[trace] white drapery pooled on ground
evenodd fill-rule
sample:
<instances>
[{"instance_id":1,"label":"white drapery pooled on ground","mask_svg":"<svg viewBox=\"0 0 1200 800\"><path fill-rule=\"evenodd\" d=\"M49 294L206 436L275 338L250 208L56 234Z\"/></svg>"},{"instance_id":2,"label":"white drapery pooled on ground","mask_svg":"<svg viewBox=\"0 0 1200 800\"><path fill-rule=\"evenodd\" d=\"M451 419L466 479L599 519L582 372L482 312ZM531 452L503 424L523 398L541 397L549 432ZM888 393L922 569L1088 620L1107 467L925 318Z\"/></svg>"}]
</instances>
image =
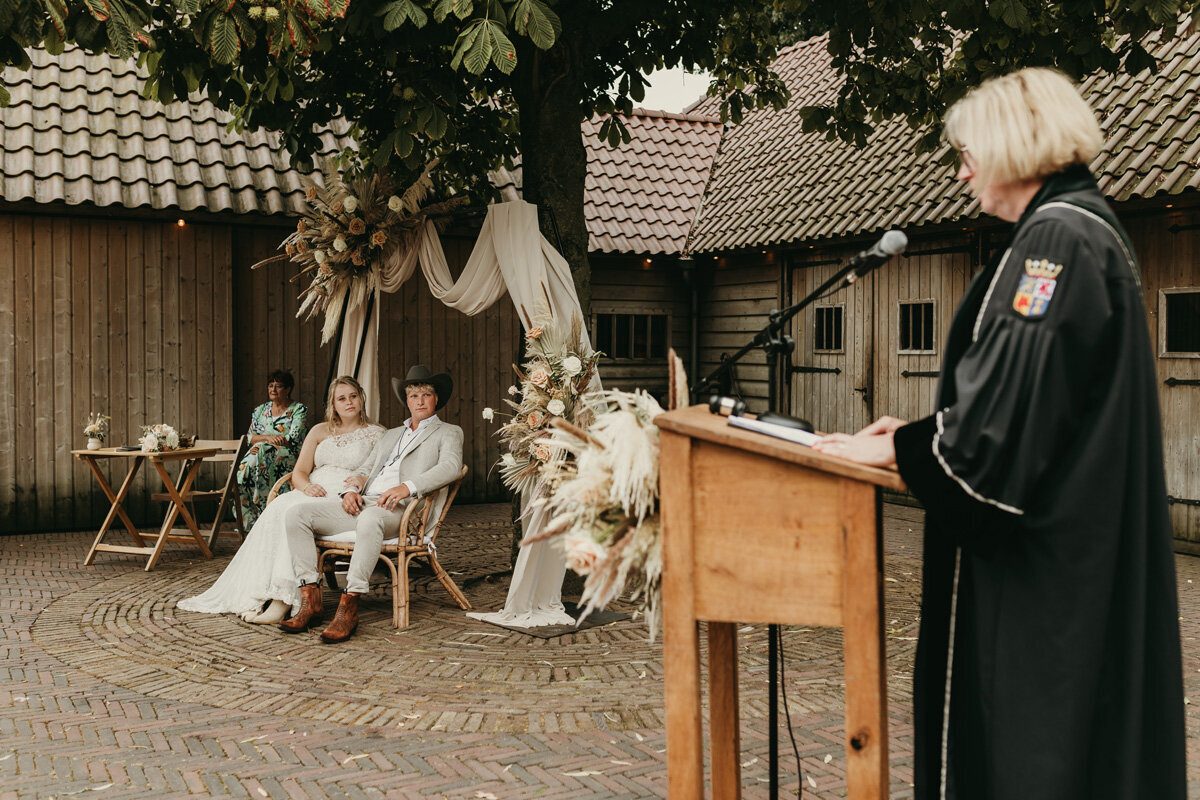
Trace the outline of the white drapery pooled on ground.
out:
<instances>
[{"instance_id":1,"label":"white drapery pooled on ground","mask_svg":"<svg viewBox=\"0 0 1200 800\"><path fill-rule=\"evenodd\" d=\"M453 280L434 224L427 221L416 244L402 252L396 249L381 267L380 290L394 293L420 266L433 295L449 307L471 316L482 312L508 292L526 330L533 325L540 307L548 307L553 319L565 326L576 315L583 317L568 263L539 232L536 206L519 200L490 206L476 244L458 281ZM566 568L564 556L556 544L544 539L520 550L504 609L491 613L471 613L471 617L508 626L531 627L574 623L561 604L561 587ZM362 336L366 314L365 306L347 313L338 359L338 375L353 374L360 342L363 346L357 373L364 389L367 412L376 419L379 408L378 350L378 312L372 313L367 337ZM541 530L546 521L544 508L526 509L526 498L522 498L523 527L526 537ZM600 389L598 377L591 388Z\"/></svg>"}]
</instances>

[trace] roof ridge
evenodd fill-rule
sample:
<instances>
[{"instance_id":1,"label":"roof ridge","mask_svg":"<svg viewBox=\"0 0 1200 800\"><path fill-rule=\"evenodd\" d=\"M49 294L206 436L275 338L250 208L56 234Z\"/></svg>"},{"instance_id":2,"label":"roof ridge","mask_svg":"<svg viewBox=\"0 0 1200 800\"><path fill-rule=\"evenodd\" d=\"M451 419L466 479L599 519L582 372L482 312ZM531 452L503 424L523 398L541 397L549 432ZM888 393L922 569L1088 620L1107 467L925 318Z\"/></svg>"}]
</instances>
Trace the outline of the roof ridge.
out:
<instances>
[{"instance_id":1,"label":"roof ridge","mask_svg":"<svg viewBox=\"0 0 1200 800\"><path fill-rule=\"evenodd\" d=\"M660 118L678 121L695 122L703 122L721 124L718 117L704 114L695 114L684 112L671 112L640 107L635 107L630 115L621 114L618 116L633 117Z\"/></svg>"}]
</instances>

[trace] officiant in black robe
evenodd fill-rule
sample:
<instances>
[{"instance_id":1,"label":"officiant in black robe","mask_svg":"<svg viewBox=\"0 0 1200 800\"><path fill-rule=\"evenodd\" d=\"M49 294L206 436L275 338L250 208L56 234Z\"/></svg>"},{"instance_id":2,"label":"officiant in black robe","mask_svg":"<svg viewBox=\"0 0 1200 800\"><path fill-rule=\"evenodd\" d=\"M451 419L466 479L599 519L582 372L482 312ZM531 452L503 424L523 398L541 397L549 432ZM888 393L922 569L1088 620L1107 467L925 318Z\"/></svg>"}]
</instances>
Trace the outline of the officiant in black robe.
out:
<instances>
[{"instance_id":1,"label":"officiant in black robe","mask_svg":"<svg viewBox=\"0 0 1200 800\"><path fill-rule=\"evenodd\" d=\"M1063 75L1034 68L989 81L964 98L947 116L946 137L960 152L959 178L969 182L984 211L1017 223L1003 252L971 284L953 319L933 416L910 424L886 417L854 436L831 435L817 448L867 463L894 464L927 510L921 628L914 679L917 800L1182 800L1186 797L1184 712L1174 559L1167 506L1156 379L1139 275L1129 240L1086 168L1102 144L1094 116Z\"/></svg>"}]
</instances>

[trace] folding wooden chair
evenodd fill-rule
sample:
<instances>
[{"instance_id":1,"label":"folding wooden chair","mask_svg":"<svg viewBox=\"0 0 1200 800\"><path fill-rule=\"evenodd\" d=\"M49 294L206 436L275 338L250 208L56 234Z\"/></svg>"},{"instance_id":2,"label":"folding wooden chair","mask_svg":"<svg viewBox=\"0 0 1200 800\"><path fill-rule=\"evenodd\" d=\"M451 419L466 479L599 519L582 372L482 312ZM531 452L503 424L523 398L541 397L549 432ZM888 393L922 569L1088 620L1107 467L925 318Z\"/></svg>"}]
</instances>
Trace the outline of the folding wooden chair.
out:
<instances>
[{"instance_id":1,"label":"folding wooden chair","mask_svg":"<svg viewBox=\"0 0 1200 800\"><path fill-rule=\"evenodd\" d=\"M240 541L244 541L246 533L242 514L237 481L237 467L249 448L249 436L243 436L235 440L197 440L194 446L208 448L220 448L220 452L203 460L207 463L229 463L230 467L222 487L205 490L191 489L184 497L195 519L195 500L219 499L218 506L212 526L207 538L207 545L211 548L227 523L226 514L232 502L234 515L233 524L233 532L237 534ZM164 492L151 495L153 500L170 501L170 496Z\"/></svg>"}]
</instances>

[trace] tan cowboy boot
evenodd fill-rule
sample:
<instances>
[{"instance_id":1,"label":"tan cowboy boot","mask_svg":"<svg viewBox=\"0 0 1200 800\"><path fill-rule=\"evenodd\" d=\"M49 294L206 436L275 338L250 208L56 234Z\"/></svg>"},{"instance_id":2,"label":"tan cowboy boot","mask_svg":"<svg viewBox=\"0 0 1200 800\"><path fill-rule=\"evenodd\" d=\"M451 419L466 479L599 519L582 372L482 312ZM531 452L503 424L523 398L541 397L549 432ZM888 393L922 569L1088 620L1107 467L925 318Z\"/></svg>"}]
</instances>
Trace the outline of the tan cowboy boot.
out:
<instances>
[{"instance_id":1,"label":"tan cowboy boot","mask_svg":"<svg viewBox=\"0 0 1200 800\"><path fill-rule=\"evenodd\" d=\"M358 602L360 595L356 593L343 592L335 615L330 624L321 634L321 639L326 643L337 643L347 640L355 631L358 624Z\"/></svg>"},{"instance_id":2,"label":"tan cowboy boot","mask_svg":"<svg viewBox=\"0 0 1200 800\"><path fill-rule=\"evenodd\" d=\"M301 596L300 608L292 617L278 624L279 629L287 633L298 633L303 632L320 623L323 618L321 588L316 582L309 584L302 584L300 588Z\"/></svg>"}]
</instances>

